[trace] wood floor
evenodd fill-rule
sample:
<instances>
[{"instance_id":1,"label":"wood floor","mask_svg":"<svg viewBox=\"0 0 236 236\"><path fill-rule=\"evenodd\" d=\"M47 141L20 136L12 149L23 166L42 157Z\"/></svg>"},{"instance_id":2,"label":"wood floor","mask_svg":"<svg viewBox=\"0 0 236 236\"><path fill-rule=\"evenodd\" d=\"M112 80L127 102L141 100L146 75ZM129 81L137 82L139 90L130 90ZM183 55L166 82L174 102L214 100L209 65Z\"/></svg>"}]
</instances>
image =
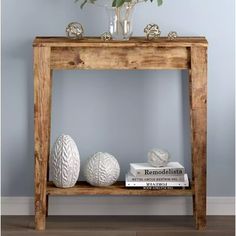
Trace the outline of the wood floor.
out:
<instances>
[{"instance_id":1,"label":"wood floor","mask_svg":"<svg viewBox=\"0 0 236 236\"><path fill-rule=\"evenodd\" d=\"M2 216L2 236L34 236L38 235L43 236L119 236L199 236L231 236L235 235L235 221L234 216L208 216L207 220L208 224L206 231L197 231L194 227L194 221L192 216L49 216L47 219L47 229L43 232L38 232L34 230L34 220L33 216Z\"/></svg>"}]
</instances>

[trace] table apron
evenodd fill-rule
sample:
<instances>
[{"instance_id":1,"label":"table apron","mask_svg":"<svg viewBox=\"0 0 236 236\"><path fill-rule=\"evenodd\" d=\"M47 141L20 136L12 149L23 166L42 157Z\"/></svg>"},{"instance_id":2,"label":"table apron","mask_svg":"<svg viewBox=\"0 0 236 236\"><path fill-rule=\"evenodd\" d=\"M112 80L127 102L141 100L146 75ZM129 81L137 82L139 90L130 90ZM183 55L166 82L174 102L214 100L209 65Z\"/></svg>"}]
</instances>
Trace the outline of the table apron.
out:
<instances>
[{"instance_id":1,"label":"table apron","mask_svg":"<svg viewBox=\"0 0 236 236\"><path fill-rule=\"evenodd\" d=\"M122 48L110 47L108 48L104 47L98 48L94 47L51 47L51 59L50 63L51 69L66 69L70 70L79 69L109 69L109 70L113 69L117 70L148 69L154 70L161 69L190 69L190 53L191 47L150 47Z\"/></svg>"}]
</instances>

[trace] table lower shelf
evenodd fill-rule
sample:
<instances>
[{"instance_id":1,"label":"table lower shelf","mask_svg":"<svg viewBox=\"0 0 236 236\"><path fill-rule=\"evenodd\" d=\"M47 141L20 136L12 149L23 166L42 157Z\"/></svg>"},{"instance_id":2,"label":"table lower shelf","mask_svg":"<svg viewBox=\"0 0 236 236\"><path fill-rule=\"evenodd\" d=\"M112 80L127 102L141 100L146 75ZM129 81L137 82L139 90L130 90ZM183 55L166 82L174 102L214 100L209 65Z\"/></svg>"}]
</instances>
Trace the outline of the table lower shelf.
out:
<instances>
[{"instance_id":1,"label":"table lower shelf","mask_svg":"<svg viewBox=\"0 0 236 236\"><path fill-rule=\"evenodd\" d=\"M52 182L48 182L47 187L47 194L50 195L105 195L113 195L117 196L121 195L138 196L144 195L142 196L190 196L194 194L193 188L191 187L185 188L163 189L153 189L151 190L139 188L133 188L135 187L129 188L125 187L125 182L121 181L115 183L114 185L106 187L94 187L83 181L79 181L74 187L70 188L57 188Z\"/></svg>"}]
</instances>

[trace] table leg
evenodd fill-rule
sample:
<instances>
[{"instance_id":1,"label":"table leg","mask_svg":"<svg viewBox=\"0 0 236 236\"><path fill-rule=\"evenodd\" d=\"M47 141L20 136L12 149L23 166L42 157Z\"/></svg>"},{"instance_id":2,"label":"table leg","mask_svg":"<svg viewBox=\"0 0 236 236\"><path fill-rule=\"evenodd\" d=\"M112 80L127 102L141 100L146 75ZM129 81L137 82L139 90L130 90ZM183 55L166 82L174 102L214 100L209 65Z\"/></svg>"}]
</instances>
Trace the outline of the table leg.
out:
<instances>
[{"instance_id":1,"label":"table leg","mask_svg":"<svg viewBox=\"0 0 236 236\"><path fill-rule=\"evenodd\" d=\"M190 80L189 84L190 94L190 108L191 130L192 156L192 169L194 188L193 204L193 208L195 219L197 229L204 229L206 226L206 152L207 130L207 49L204 47L191 47L191 59Z\"/></svg>"},{"instance_id":2,"label":"table leg","mask_svg":"<svg viewBox=\"0 0 236 236\"><path fill-rule=\"evenodd\" d=\"M51 83L50 56L51 51L50 47L34 47L34 124L35 158L35 223L35 228L38 230L45 230L45 220L47 209L47 198L46 193L48 174L48 164L50 145L50 125L51 121L50 117L51 111Z\"/></svg>"}]
</instances>

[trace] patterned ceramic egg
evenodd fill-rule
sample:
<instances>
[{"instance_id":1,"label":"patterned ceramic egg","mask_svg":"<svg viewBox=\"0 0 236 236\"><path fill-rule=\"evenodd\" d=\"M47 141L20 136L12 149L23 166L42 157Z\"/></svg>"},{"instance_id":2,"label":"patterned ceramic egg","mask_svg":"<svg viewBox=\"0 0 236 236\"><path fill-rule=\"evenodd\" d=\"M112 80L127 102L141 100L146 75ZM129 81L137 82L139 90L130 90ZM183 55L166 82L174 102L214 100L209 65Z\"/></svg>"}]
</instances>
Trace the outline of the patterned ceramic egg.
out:
<instances>
[{"instance_id":1,"label":"patterned ceramic egg","mask_svg":"<svg viewBox=\"0 0 236 236\"><path fill-rule=\"evenodd\" d=\"M50 157L50 170L52 178L53 183L58 187L65 188L73 187L76 183L78 179L80 170L80 157L78 149L73 139L68 135L62 135L57 138L57 139L54 145L53 146Z\"/></svg>"},{"instance_id":2,"label":"patterned ceramic egg","mask_svg":"<svg viewBox=\"0 0 236 236\"><path fill-rule=\"evenodd\" d=\"M116 182L118 178L120 173L120 169L119 164L115 157L110 154L106 153L98 152L91 156L88 160L84 170L84 174L87 182L94 186L107 186L111 185Z\"/></svg>"}]
</instances>

